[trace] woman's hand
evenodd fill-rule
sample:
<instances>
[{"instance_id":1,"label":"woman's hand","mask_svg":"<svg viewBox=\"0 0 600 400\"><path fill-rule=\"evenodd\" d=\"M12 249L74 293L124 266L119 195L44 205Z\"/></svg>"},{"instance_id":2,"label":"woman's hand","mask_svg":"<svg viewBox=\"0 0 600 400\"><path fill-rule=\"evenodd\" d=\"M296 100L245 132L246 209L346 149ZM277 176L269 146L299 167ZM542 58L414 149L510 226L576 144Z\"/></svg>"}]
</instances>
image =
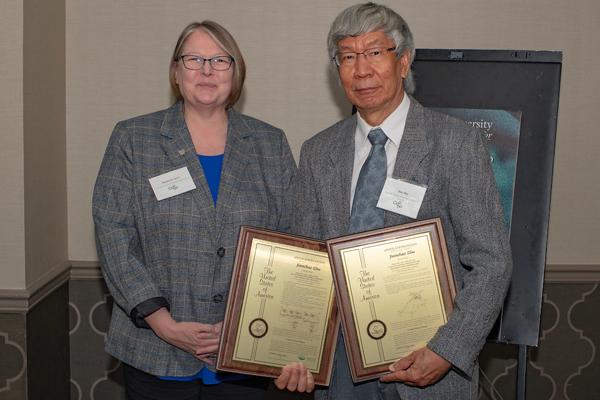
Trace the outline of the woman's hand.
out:
<instances>
[{"instance_id":1,"label":"woman's hand","mask_svg":"<svg viewBox=\"0 0 600 400\"><path fill-rule=\"evenodd\" d=\"M146 317L145 320L155 333L159 337L166 342L187 352L193 355L200 360L210 365L214 365L214 360L219 344L222 322L215 324L206 324L195 322L176 322L171 316L169 312L166 308L162 308Z\"/></svg>"},{"instance_id":2,"label":"woman's hand","mask_svg":"<svg viewBox=\"0 0 600 400\"><path fill-rule=\"evenodd\" d=\"M309 393L313 391L315 386L314 382L314 378L312 374L303 363L296 362L288 364L282 368L282 371L278 378L276 378L274 382L276 387L281 390L286 389L292 392L296 391L301 393L305 392Z\"/></svg>"}]
</instances>

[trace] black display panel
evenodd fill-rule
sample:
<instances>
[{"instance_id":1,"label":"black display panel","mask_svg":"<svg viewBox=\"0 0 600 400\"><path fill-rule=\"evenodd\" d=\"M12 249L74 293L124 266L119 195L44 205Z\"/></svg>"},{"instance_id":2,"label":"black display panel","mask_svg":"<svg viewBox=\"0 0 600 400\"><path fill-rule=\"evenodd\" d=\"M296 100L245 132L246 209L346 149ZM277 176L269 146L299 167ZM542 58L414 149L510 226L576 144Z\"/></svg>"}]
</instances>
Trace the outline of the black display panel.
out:
<instances>
[{"instance_id":1,"label":"black display panel","mask_svg":"<svg viewBox=\"0 0 600 400\"><path fill-rule=\"evenodd\" d=\"M534 346L538 345L549 216L562 58L562 53L545 51L418 49L412 69L416 80L415 98L428 107L464 109L504 110L519 116L518 150L515 148L516 166L512 196L512 211L509 223L514 266L510 289L500 316L488 339L495 342Z\"/></svg>"}]
</instances>

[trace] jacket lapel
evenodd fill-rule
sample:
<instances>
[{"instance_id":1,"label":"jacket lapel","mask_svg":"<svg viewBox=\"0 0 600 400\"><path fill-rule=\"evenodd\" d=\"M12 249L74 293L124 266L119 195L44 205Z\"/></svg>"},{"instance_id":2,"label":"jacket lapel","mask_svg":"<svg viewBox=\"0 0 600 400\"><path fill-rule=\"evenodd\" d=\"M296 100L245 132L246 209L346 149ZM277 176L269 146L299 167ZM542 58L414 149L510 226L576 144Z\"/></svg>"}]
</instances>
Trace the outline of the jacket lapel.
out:
<instances>
[{"instance_id":1,"label":"jacket lapel","mask_svg":"<svg viewBox=\"0 0 600 400\"><path fill-rule=\"evenodd\" d=\"M326 181L331 193L329 207L325 214L332 216L331 221L337 225L332 228L336 235L345 235L348 231L350 212L350 207L351 183L353 168L355 146L354 139L357 121L356 115L353 115L342 122L337 130L333 144L330 149L323 149L329 152L329 168L334 173L325 173L324 176L329 177L330 181Z\"/></svg>"},{"instance_id":2,"label":"jacket lapel","mask_svg":"<svg viewBox=\"0 0 600 400\"><path fill-rule=\"evenodd\" d=\"M211 194L203 171L198 160L192 140L184 120L182 103L180 100L168 110L161 126L161 134L164 138L163 143L163 148L174 167L173 169L187 167L197 188L191 192L199 212L205 215L205 219L208 223L207 227L211 232L215 233L215 211Z\"/></svg>"},{"instance_id":3,"label":"jacket lapel","mask_svg":"<svg viewBox=\"0 0 600 400\"><path fill-rule=\"evenodd\" d=\"M216 220L217 224L216 239L218 240L225 224L224 221L239 194L239 182L244 179L246 168L249 162L249 155L253 153L247 139L251 131L244 123L235 110L230 109L228 113L228 126L227 139L219 187L219 191L216 210Z\"/></svg>"},{"instance_id":4,"label":"jacket lapel","mask_svg":"<svg viewBox=\"0 0 600 400\"><path fill-rule=\"evenodd\" d=\"M427 122L424 117L423 108L412 96L408 113L404 131L397 156L392 177L396 179L402 179L414 181L421 164L429 153L429 145L427 141L427 132L426 128ZM414 219L401 215L386 211L385 216L385 225L388 226L411 222Z\"/></svg>"}]
</instances>

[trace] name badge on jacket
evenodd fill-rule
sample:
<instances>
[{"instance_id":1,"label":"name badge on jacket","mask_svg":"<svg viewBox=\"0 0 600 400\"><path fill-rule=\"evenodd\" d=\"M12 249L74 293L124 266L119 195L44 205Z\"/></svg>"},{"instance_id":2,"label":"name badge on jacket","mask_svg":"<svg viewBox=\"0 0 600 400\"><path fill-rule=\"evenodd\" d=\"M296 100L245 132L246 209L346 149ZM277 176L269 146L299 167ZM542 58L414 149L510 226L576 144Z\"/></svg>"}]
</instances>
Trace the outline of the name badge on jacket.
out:
<instances>
[{"instance_id":1,"label":"name badge on jacket","mask_svg":"<svg viewBox=\"0 0 600 400\"><path fill-rule=\"evenodd\" d=\"M158 201L168 198L196 189L196 186L186 166L148 179Z\"/></svg>"},{"instance_id":2,"label":"name badge on jacket","mask_svg":"<svg viewBox=\"0 0 600 400\"><path fill-rule=\"evenodd\" d=\"M377 207L399 214L407 216L411 218L416 218L424 198L427 187L413 183L400 179L387 178L378 201Z\"/></svg>"}]
</instances>

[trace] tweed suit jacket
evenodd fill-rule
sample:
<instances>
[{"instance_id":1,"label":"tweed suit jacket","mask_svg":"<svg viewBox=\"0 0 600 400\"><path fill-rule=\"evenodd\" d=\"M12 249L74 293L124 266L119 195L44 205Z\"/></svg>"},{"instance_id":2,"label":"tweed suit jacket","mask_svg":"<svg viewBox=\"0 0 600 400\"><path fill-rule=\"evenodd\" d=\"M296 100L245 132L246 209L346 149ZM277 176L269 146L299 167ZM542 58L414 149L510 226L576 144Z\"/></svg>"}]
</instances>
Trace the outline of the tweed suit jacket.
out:
<instances>
[{"instance_id":1,"label":"tweed suit jacket","mask_svg":"<svg viewBox=\"0 0 600 400\"><path fill-rule=\"evenodd\" d=\"M281 130L232 110L228 111L228 130L217 204L215 206L183 117L182 103L178 102L168 109L117 123L111 136L100 169L93 194L93 215L96 232L97 249L105 280L114 299L114 304L106 346L107 352L128 364L154 375L185 376L198 372L204 365L191 355L161 340L149 329L137 328L128 317L135 306L154 297L165 297L170 304L172 317L177 321L193 321L212 324L221 321L224 315L239 227L243 224L285 231L289 229L291 209L289 191L296 167L285 136ZM155 197L148 179L187 166L197 189L159 201Z\"/></svg>"},{"instance_id":2,"label":"tweed suit jacket","mask_svg":"<svg viewBox=\"0 0 600 400\"><path fill-rule=\"evenodd\" d=\"M470 130L466 122L426 109L412 98L392 177L428 186L417 220L439 217L442 221L458 292L453 312L446 325L442 326L427 346L450 362L454 367L441 381L424 389L414 388L401 384L379 384L385 398L416 398L423 399L468 398L477 391L477 357L498 314L508 287L512 265L508 236L484 138L479 132ZM305 142L302 148L294 196L294 217L292 228L296 233L319 239L326 239L347 234L350 214L350 199L354 149L354 136L357 120L352 116L337 123ZM385 227L416 221L412 218L385 211Z\"/></svg>"}]
</instances>

